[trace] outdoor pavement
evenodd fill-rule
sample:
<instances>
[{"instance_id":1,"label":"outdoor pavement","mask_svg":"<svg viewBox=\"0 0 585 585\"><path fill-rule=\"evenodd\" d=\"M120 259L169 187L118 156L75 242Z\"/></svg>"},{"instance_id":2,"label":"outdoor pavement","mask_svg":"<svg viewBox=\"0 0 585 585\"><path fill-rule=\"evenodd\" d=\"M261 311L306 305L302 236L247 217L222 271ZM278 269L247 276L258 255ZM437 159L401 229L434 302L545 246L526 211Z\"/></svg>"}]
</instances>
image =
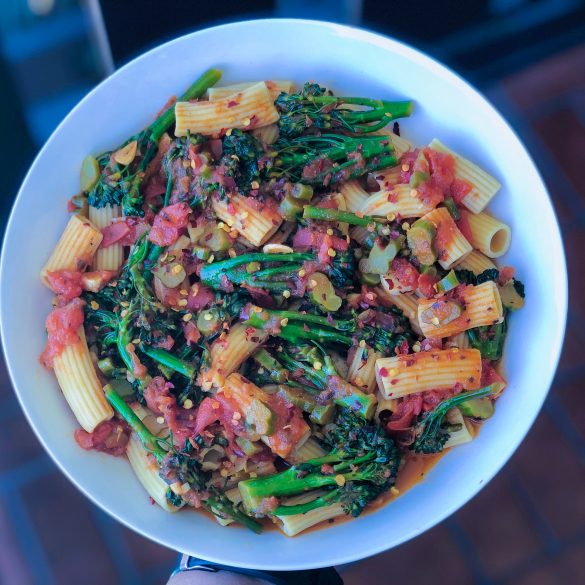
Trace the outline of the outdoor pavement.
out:
<instances>
[{"instance_id":1,"label":"outdoor pavement","mask_svg":"<svg viewBox=\"0 0 585 585\"><path fill-rule=\"evenodd\" d=\"M585 44L500 81L485 92L519 133L539 167L549 187L562 228L569 271L570 302L566 341L554 385L543 411L522 446L501 473L468 505L437 527L405 545L347 568L343 574L347 585L401 583L412 585L549 585L585 583L585 353L585 209ZM8 585L40 584L44 585L164 584L177 558L176 553L145 540L111 519L82 496L54 466L38 443L21 412L2 363L0 375L0 583ZM547 352L547 341L542 339L542 352Z\"/></svg>"}]
</instances>

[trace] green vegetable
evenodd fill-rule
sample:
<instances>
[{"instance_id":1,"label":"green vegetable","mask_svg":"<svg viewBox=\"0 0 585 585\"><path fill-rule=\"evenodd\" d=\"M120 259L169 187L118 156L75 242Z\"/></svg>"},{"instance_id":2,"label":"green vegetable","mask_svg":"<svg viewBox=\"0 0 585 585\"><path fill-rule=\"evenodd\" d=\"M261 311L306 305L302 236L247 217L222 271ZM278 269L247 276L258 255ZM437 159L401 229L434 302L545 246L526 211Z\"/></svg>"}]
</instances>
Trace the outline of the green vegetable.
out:
<instances>
[{"instance_id":1,"label":"green vegetable","mask_svg":"<svg viewBox=\"0 0 585 585\"><path fill-rule=\"evenodd\" d=\"M231 133L223 137L223 151L220 163L224 170L224 174L233 178L240 192L246 194L253 188L251 183L259 183L260 179L260 173L258 161L264 156L264 151L261 144L252 134L236 129L232 129Z\"/></svg>"},{"instance_id":2,"label":"green vegetable","mask_svg":"<svg viewBox=\"0 0 585 585\"><path fill-rule=\"evenodd\" d=\"M448 196L444 201L445 206L455 221L458 221L461 217L460 212L453 198Z\"/></svg>"},{"instance_id":3,"label":"green vegetable","mask_svg":"<svg viewBox=\"0 0 585 585\"><path fill-rule=\"evenodd\" d=\"M267 350L262 348L256 352L253 356L254 361L262 368L265 370L270 381L281 384L288 380L288 372Z\"/></svg>"},{"instance_id":4,"label":"green vegetable","mask_svg":"<svg viewBox=\"0 0 585 585\"><path fill-rule=\"evenodd\" d=\"M438 293L444 293L450 291L456 287L460 284L457 278L457 276L454 270L451 270L447 275L436 284L436 289Z\"/></svg>"},{"instance_id":5,"label":"green vegetable","mask_svg":"<svg viewBox=\"0 0 585 585\"><path fill-rule=\"evenodd\" d=\"M411 447L415 452L427 454L441 452L450 435L449 431L442 426L444 418L449 410L455 407L460 407L468 401L473 399L487 397L496 390L498 385L493 384L477 390L469 392L465 392L449 398L441 402L432 410L422 415L419 419L415 426L415 440Z\"/></svg>"},{"instance_id":6,"label":"green vegetable","mask_svg":"<svg viewBox=\"0 0 585 585\"><path fill-rule=\"evenodd\" d=\"M393 441L385 435L381 427L368 424L345 408L340 414L335 424L326 431L324 439L332 451L323 457L311 460L274 475L262 478L242 481L238 485L246 510L256 510L264 498L296 495L317 488L327 488L327 493L316 501L294 506L280 506L273 512L276 516L302 513L336 501L342 503L346 513L357 517L368 504L394 484L400 461L400 454Z\"/></svg>"},{"instance_id":7,"label":"green vegetable","mask_svg":"<svg viewBox=\"0 0 585 585\"><path fill-rule=\"evenodd\" d=\"M275 104L280 114L279 123L280 136L293 137L301 135L308 129L316 128L320 130L338 130L357 134L371 132L384 127L392 120L411 115L413 105L411 101L394 102L356 97L338 97L329 95L325 89L313 83L306 83L300 93L281 93L276 100ZM367 110L358 110L347 108L346 104L362 106Z\"/></svg>"},{"instance_id":8,"label":"green vegetable","mask_svg":"<svg viewBox=\"0 0 585 585\"><path fill-rule=\"evenodd\" d=\"M279 210L281 214L286 220L291 221L296 220L303 212L303 205L302 201L294 198L288 193L284 198L279 205Z\"/></svg>"},{"instance_id":9,"label":"green vegetable","mask_svg":"<svg viewBox=\"0 0 585 585\"><path fill-rule=\"evenodd\" d=\"M311 275L309 283L310 283L309 296L312 302L318 306L323 310L327 312L336 312L341 306L342 300L336 293L331 281L323 273L317 272Z\"/></svg>"},{"instance_id":10,"label":"green vegetable","mask_svg":"<svg viewBox=\"0 0 585 585\"><path fill-rule=\"evenodd\" d=\"M386 241L376 238L367 258L360 261L360 269L363 273L368 274L384 275L389 272L392 261L401 249L404 242L404 236Z\"/></svg>"},{"instance_id":11,"label":"green vegetable","mask_svg":"<svg viewBox=\"0 0 585 585\"><path fill-rule=\"evenodd\" d=\"M197 461L182 453L178 453L166 439L162 439L151 433L140 419L123 399L110 385L105 385L104 390L107 399L120 416L125 420L140 439L145 449L153 455L159 464L165 461L165 465L176 476L176 480L181 483L189 483L190 489L201 492L205 491L209 496L203 501L207 508L219 511L257 533L261 532L262 528L260 524L236 508L225 495L211 485L207 485L208 478ZM179 503L179 499L173 498L174 502Z\"/></svg>"},{"instance_id":12,"label":"green vegetable","mask_svg":"<svg viewBox=\"0 0 585 585\"><path fill-rule=\"evenodd\" d=\"M315 347L299 345L297 340L295 347L288 346L288 351L284 351L278 355L278 359L291 371L302 372L303 377L317 388L323 392L323 402L332 400L337 405L348 408L362 418L368 419L372 417L377 403L375 396L366 394L356 387L350 384L339 375L331 358L324 350L315 344ZM318 363L318 368L314 367Z\"/></svg>"},{"instance_id":13,"label":"green vegetable","mask_svg":"<svg viewBox=\"0 0 585 585\"><path fill-rule=\"evenodd\" d=\"M437 259L437 255L433 247L433 240L436 234L436 228L429 220L419 219L413 223L407 233L407 243L412 253L422 265L432 265Z\"/></svg>"},{"instance_id":14,"label":"green vegetable","mask_svg":"<svg viewBox=\"0 0 585 585\"><path fill-rule=\"evenodd\" d=\"M236 437L235 441L238 446L242 449L246 456L251 457L259 453L263 450L263 445L259 442L249 440L244 437Z\"/></svg>"},{"instance_id":15,"label":"green vegetable","mask_svg":"<svg viewBox=\"0 0 585 585\"><path fill-rule=\"evenodd\" d=\"M80 185L82 191L88 193L94 188L99 179L100 169L98 162L93 156L89 155L85 157L82 163L80 174Z\"/></svg>"},{"instance_id":16,"label":"green vegetable","mask_svg":"<svg viewBox=\"0 0 585 585\"><path fill-rule=\"evenodd\" d=\"M518 282L522 287L522 293L523 291L523 285L514 279L513 279L500 288L499 289L502 304L505 309L512 311L518 310L524 306L524 296L519 294Z\"/></svg>"},{"instance_id":17,"label":"green vegetable","mask_svg":"<svg viewBox=\"0 0 585 585\"><path fill-rule=\"evenodd\" d=\"M335 209L310 206L305 206L303 210L303 218L308 219L324 221L330 221L341 222L359 226L367 227L371 225L374 226L376 222L385 221L371 216L359 216L354 213L346 211L342 211Z\"/></svg>"},{"instance_id":18,"label":"green vegetable","mask_svg":"<svg viewBox=\"0 0 585 585\"><path fill-rule=\"evenodd\" d=\"M193 365L182 360L173 355L169 352L163 349L146 346L142 346L140 350L155 361L188 378L193 378L196 373L195 367Z\"/></svg>"},{"instance_id":19,"label":"green vegetable","mask_svg":"<svg viewBox=\"0 0 585 585\"><path fill-rule=\"evenodd\" d=\"M265 281L257 281L254 276L240 270L240 268L252 262L258 262L262 264L269 263L291 263L290 268L290 274L292 279L294 272L298 272L302 266L302 262L313 259L314 255L309 253L274 254L254 253L248 253L221 261L205 265L200 272L200 278L203 283L215 289L221 290L224 284L224 279L234 284L241 284L245 283L252 284L259 287L270 288ZM272 283L277 285L276 288L282 290L286 289L286 283Z\"/></svg>"},{"instance_id":20,"label":"green vegetable","mask_svg":"<svg viewBox=\"0 0 585 585\"><path fill-rule=\"evenodd\" d=\"M285 179L291 182L330 187L350 179L396 164L397 160L393 153L393 146L391 140L385 136L353 137L337 134L323 134L302 136L290 139L280 139L273 145L272 158L265 171L266 178Z\"/></svg>"},{"instance_id":21,"label":"green vegetable","mask_svg":"<svg viewBox=\"0 0 585 585\"><path fill-rule=\"evenodd\" d=\"M273 391L290 403L296 406L310 415L311 420L320 425L324 425L330 423L333 419L335 415L336 409L333 404L319 404L316 400L315 394L302 387L291 384L282 384L277 386Z\"/></svg>"},{"instance_id":22,"label":"green vegetable","mask_svg":"<svg viewBox=\"0 0 585 585\"><path fill-rule=\"evenodd\" d=\"M474 328L467 331L469 340L472 347L479 350L483 359L497 360L501 358L507 330L507 315L505 315L504 320L500 323L493 325Z\"/></svg>"},{"instance_id":23,"label":"green vegetable","mask_svg":"<svg viewBox=\"0 0 585 585\"><path fill-rule=\"evenodd\" d=\"M414 170L410 178L409 183L410 187L415 188L419 187L423 183L427 181L430 177L429 165L422 149L418 155L418 156L413 165L413 167L417 167L417 170Z\"/></svg>"},{"instance_id":24,"label":"green vegetable","mask_svg":"<svg viewBox=\"0 0 585 585\"><path fill-rule=\"evenodd\" d=\"M297 183L292 186L290 194L292 198L297 200L306 202L310 201L313 197L314 192L312 187L309 185L301 183Z\"/></svg>"},{"instance_id":25,"label":"green vegetable","mask_svg":"<svg viewBox=\"0 0 585 585\"><path fill-rule=\"evenodd\" d=\"M186 277L186 273L184 268L179 262L168 262L157 266L152 270L153 274L168 288L176 288L184 282Z\"/></svg>"},{"instance_id":26,"label":"green vegetable","mask_svg":"<svg viewBox=\"0 0 585 585\"><path fill-rule=\"evenodd\" d=\"M464 416L485 420L489 418L493 415L495 409L494 406L494 402L488 397L471 399L459 405L459 409Z\"/></svg>"}]
</instances>

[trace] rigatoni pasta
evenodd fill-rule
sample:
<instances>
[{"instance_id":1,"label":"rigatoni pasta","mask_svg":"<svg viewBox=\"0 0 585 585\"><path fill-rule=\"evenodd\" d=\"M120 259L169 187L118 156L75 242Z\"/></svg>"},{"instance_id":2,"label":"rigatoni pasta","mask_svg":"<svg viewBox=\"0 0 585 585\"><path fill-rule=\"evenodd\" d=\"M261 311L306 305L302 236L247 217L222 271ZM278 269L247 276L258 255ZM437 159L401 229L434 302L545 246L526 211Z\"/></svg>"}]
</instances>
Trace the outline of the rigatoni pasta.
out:
<instances>
[{"instance_id":1,"label":"rigatoni pasta","mask_svg":"<svg viewBox=\"0 0 585 585\"><path fill-rule=\"evenodd\" d=\"M450 154L454 159L454 169L456 178L464 182L469 185L469 192L463 197L461 201L464 206L472 212L476 214L482 212L502 186L497 180L475 164L451 150L437 139L433 139L429 146L436 151Z\"/></svg>"},{"instance_id":2,"label":"rigatoni pasta","mask_svg":"<svg viewBox=\"0 0 585 585\"><path fill-rule=\"evenodd\" d=\"M53 369L79 426L74 437L81 448L126 457L147 494L166 511L204 508L223 526L239 524L259 533L265 525L276 525L288 537L341 516L356 516L388 496L403 492L421 453L428 460L475 437L480 422L489 418L506 383L498 368L513 313L524 305L524 288L511 267L499 269L491 259L507 250L510 229L483 210L500 186L496 180L437 141L420 149L410 142L408 125L396 121L411 116L413 102L340 96L312 81L294 91L290 81L270 81L214 87L222 73L211 68L146 128L113 149L82 160L81 191L68 206L90 216L73 215L40 277L55 296L46 324L48 340L40 362Z\"/></svg>"},{"instance_id":3,"label":"rigatoni pasta","mask_svg":"<svg viewBox=\"0 0 585 585\"><path fill-rule=\"evenodd\" d=\"M260 82L241 91L213 102L176 102L175 107L176 124L175 131L176 136L185 136L188 132L212 135L219 135L225 127L247 130L272 124L278 121L279 116L273 102L273 98L265 83Z\"/></svg>"},{"instance_id":4,"label":"rigatoni pasta","mask_svg":"<svg viewBox=\"0 0 585 585\"><path fill-rule=\"evenodd\" d=\"M492 280L475 286L471 285L463 288L456 299L421 299L418 303L418 319L420 328L425 336L443 338L453 336L473 328L494 325L501 323L504 317L503 308L497 285ZM443 313L448 313L449 317L445 320L440 317Z\"/></svg>"},{"instance_id":5,"label":"rigatoni pasta","mask_svg":"<svg viewBox=\"0 0 585 585\"><path fill-rule=\"evenodd\" d=\"M476 214L469 214L467 217L471 234L471 242L474 247L490 258L497 258L502 256L508 251L511 240L511 230L509 226L484 212Z\"/></svg>"},{"instance_id":6,"label":"rigatoni pasta","mask_svg":"<svg viewBox=\"0 0 585 585\"><path fill-rule=\"evenodd\" d=\"M41 271L41 280L49 287L48 273L63 271L81 271L91 265L95 254L103 237L99 229L92 224L88 219L80 215L72 215L55 248Z\"/></svg>"},{"instance_id":7,"label":"rigatoni pasta","mask_svg":"<svg viewBox=\"0 0 585 585\"><path fill-rule=\"evenodd\" d=\"M411 355L382 358L376 362L376 374L380 391L385 398L399 398L415 392L422 392L433 389L439 390L452 388L458 384L463 390L474 390L480 388L482 367L480 352L476 349L460 350L456 348L448 350L432 350Z\"/></svg>"}]
</instances>

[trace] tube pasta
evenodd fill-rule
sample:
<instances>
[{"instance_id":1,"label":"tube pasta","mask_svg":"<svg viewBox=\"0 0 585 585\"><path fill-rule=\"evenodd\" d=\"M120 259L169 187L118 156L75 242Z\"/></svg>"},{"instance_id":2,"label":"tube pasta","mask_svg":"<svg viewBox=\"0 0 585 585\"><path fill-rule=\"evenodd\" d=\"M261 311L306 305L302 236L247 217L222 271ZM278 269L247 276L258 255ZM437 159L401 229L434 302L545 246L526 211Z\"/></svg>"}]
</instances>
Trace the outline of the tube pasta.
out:
<instances>
[{"instance_id":1,"label":"tube pasta","mask_svg":"<svg viewBox=\"0 0 585 585\"><path fill-rule=\"evenodd\" d=\"M40 273L43 283L49 288L48 273L63 270L69 270L73 271L84 270L91 265L94 255L103 238L101 231L86 218L80 215L72 215L51 255Z\"/></svg>"},{"instance_id":2,"label":"tube pasta","mask_svg":"<svg viewBox=\"0 0 585 585\"><path fill-rule=\"evenodd\" d=\"M311 527L320 523L345 514L343 507L340 503L335 503L330 505L315 509L303 514L279 516L274 516L278 521L278 525L285 535L290 536L294 536ZM298 496L286 499L282 504L289 505L293 505L305 503L314 499L326 492L319 490Z\"/></svg>"},{"instance_id":3,"label":"tube pasta","mask_svg":"<svg viewBox=\"0 0 585 585\"><path fill-rule=\"evenodd\" d=\"M418 320L418 300L413 294L405 293L392 294L383 288L377 286L374 290L376 294L384 303L389 304L396 307L402 311L404 315L408 318L413 329L417 334L421 335L422 333Z\"/></svg>"},{"instance_id":4,"label":"tube pasta","mask_svg":"<svg viewBox=\"0 0 585 585\"><path fill-rule=\"evenodd\" d=\"M375 367L376 360L382 357L382 354L372 349L357 347L354 357L349 367L348 380L355 386L359 388L367 394L371 394L374 390L376 386Z\"/></svg>"},{"instance_id":5,"label":"tube pasta","mask_svg":"<svg viewBox=\"0 0 585 585\"><path fill-rule=\"evenodd\" d=\"M81 427L87 432L91 432L101 423L112 418L114 413L103 392L101 384L97 376L86 341L84 329L80 327L78 331L79 341L71 345L66 346L60 354L54 358L54 371L64 396Z\"/></svg>"},{"instance_id":6,"label":"tube pasta","mask_svg":"<svg viewBox=\"0 0 585 585\"><path fill-rule=\"evenodd\" d=\"M511 241L511 231L510 226L483 212L476 214L468 214L467 217L471 234L473 247L477 249L490 258L498 258L508 251Z\"/></svg>"},{"instance_id":7,"label":"tube pasta","mask_svg":"<svg viewBox=\"0 0 585 585\"><path fill-rule=\"evenodd\" d=\"M280 80L268 80L263 82L244 82L221 87L212 87L208 89L208 98L210 102L221 100L234 94L250 88L259 83L265 83L274 102L281 93L290 93L294 90L294 85L292 81Z\"/></svg>"},{"instance_id":8,"label":"tube pasta","mask_svg":"<svg viewBox=\"0 0 585 585\"><path fill-rule=\"evenodd\" d=\"M360 211L370 196L371 195L362 188L357 180L352 180L343 184L339 189L345 200L347 210L351 212Z\"/></svg>"},{"instance_id":9,"label":"tube pasta","mask_svg":"<svg viewBox=\"0 0 585 585\"><path fill-rule=\"evenodd\" d=\"M210 368L200 375L201 384L203 388L209 390L214 386L219 387L224 384L225 378L237 370L265 341L269 337L267 332L248 327L243 323L236 323L229 331L225 338L219 338L213 342L210 349L211 363Z\"/></svg>"},{"instance_id":10,"label":"tube pasta","mask_svg":"<svg viewBox=\"0 0 585 585\"><path fill-rule=\"evenodd\" d=\"M176 136L185 136L188 132L206 135L218 136L224 128L235 128L243 130L249 130L278 122L279 115L274 105L272 97L265 83L261 82L247 88L242 91L216 101L182 102L176 102L175 107L176 125L175 132Z\"/></svg>"},{"instance_id":11,"label":"tube pasta","mask_svg":"<svg viewBox=\"0 0 585 585\"><path fill-rule=\"evenodd\" d=\"M451 432L449 438L443 448L450 448L473 441L473 436L466 421L458 408L454 408L448 411L445 418L450 425L462 425L461 429Z\"/></svg>"},{"instance_id":12,"label":"tube pasta","mask_svg":"<svg viewBox=\"0 0 585 585\"><path fill-rule=\"evenodd\" d=\"M369 215L379 217L384 217L392 214L395 215L399 214L403 218L421 217L431 211L433 207L424 203L417 197L411 195L412 190L409 185L405 185L399 184L389 189L383 188L379 191L372 194L364 204L361 211L364 215Z\"/></svg>"},{"instance_id":13,"label":"tube pasta","mask_svg":"<svg viewBox=\"0 0 585 585\"><path fill-rule=\"evenodd\" d=\"M435 249L438 254L438 261L441 266L446 269L450 268L458 261L466 257L473 249L471 244L461 232L447 209L443 207L435 209L426 214L423 219L431 222L437 229L437 234L433 243ZM440 240L437 236L440 235Z\"/></svg>"},{"instance_id":14,"label":"tube pasta","mask_svg":"<svg viewBox=\"0 0 585 585\"><path fill-rule=\"evenodd\" d=\"M105 249L98 248L93 258L92 268L95 270L118 270L124 261L124 250L121 244L115 243ZM111 224L113 219L122 216L120 206L116 205L107 205L101 208L96 208L89 205L89 219L95 227L101 230Z\"/></svg>"},{"instance_id":15,"label":"tube pasta","mask_svg":"<svg viewBox=\"0 0 585 585\"><path fill-rule=\"evenodd\" d=\"M462 332L450 337L446 340L444 344L444 348L447 349L455 347L461 349L467 349L471 347L468 335L464 332Z\"/></svg>"},{"instance_id":16,"label":"tube pasta","mask_svg":"<svg viewBox=\"0 0 585 585\"><path fill-rule=\"evenodd\" d=\"M464 257L462 261L458 262L455 266L455 270L462 269L469 270L477 276L486 270L491 269L495 269L496 265L486 256L477 250L472 250L468 255Z\"/></svg>"},{"instance_id":17,"label":"tube pasta","mask_svg":"<svg viewBox=\"0 0 585 585\"><path fill-rule=\"evenodd\" d=\"M459 294L464 305L463 314L445 325L437 325L424 318L425 311L431 308L437 299L420 299L418 305L418 318L420 327L426 337L442 338L452 336L476 327L500 323L504 317L502 303L497 285L492 281L488 281L476 286L468 286Z\"/></svg>"},{"instance_id":18,"label":"tube pasta","mask_svg":"<svg viewBox=\"0 0 585 585\"><path fill-rule=\"evenodd\" d=\"M293 453L287 458L287 461L292 464L298 464L313 459L319 458L324 456L328 453L321 446L314 437L309 437L301 446L297 447Z\"/></svg>"},{"instance_id":19,"label":"tube pasta","mask_svg":"<svg viewBox=\"0 0 585 585\"><path fill-rule=\"evenodd\" d=\"M136 476L150 497L162 508L168 512L176 512L179 508L171 504L166 497L169 490L169 486L159 475L159 465L143 446L138 436L133 432L130 437L126 450L126 454L130 464Z\"/></svg>"},{"instance_id":20,"label":"tube pasta","mask_svg":"<svg viewBox=\"0 0 585 585\"><path fill-rule=\"evenodd\" d=\"M460 350L455 348L450 350L434 350L411 354L379 359L376 363L376 375L380 392L384 398L397 398L417 392L423 392L433 389L448 389L460 383L464 390L474 390L480 388L482 367L480 351L473 349Z\"/></svg>"},{"instance_id":21,"label":"tube pasta","mask_svg":"<svg viewBox=\"0 0 585 585\"><path fill-rule=\"evenodd\" d=\"M376 411L374 417L374 421L380 422L380 416L383 411L389 411L394 412L398 404L398 399L388 399L383 397L382 393L379 390L377 393L377 406Z\"/></svg>"},{"instance_id":22,"label":"tube pasta","mask_svg":"<svg viewBox=\"0 0 585 585\"><path fill-rule=\"evenodd\" d=\"M212 204L215 212L219 219L223 221L233 228L254 247L262 246L279 228L283 220L276 207L266 205L260 210L246 197L239 195L233 195L228 202L214 198Z\"/></svg>"},{"instance_id":23,"label":"tube pasta","mask_svg":"<svg viewBox=\"0 0 585 585\"><path fill-rule=\"evenodd\" d=\"M470 192L463 198L462 202L472 213L476 214L482 212L501 187L501 184L492 176L475 164L450 149L435 138L429 145L431 148L440 152L451 154L455 161L454 170L456 178L465 181L470 184L472 188Z\"/></svg>"}]
</instances>

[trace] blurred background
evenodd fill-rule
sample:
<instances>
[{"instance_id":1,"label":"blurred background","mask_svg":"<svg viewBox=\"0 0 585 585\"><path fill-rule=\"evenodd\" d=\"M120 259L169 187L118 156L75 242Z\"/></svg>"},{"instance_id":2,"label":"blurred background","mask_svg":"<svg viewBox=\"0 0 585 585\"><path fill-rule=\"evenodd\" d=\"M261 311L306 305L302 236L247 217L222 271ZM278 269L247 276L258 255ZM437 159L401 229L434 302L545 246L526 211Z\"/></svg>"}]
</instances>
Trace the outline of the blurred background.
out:
<instances>
[{"instance_id":1,"label":"blurred background","mask_svg":"<svg viewBox=\"0 0 585 585\"><path fill-rule=\"evenodd\" d=\"M415 541L342 570L346 583L433 585L548 585L585 583L585 353L585 172L585 2L581 0L342 0L101 0L0 0L0 161L0 233L23 176L38 150L67 112L106 75L143 51L170 38L222 22L262 17L301 17L347 23L378 31L416 46L448 64L485 93L518 132L535 159L549 187L564 235L570 278L570 309L564 351L554 385L541 415L523 445L498 477L461 511ZM178 555L132 533L92 505L64 478L39 445L21 413L0 356L0 583L8 585L35 584L164 584ZM542 339L542 351L547 352L547 339ZM545 246L547 235L538 235Z\"/></svg>"}]
</instances>

